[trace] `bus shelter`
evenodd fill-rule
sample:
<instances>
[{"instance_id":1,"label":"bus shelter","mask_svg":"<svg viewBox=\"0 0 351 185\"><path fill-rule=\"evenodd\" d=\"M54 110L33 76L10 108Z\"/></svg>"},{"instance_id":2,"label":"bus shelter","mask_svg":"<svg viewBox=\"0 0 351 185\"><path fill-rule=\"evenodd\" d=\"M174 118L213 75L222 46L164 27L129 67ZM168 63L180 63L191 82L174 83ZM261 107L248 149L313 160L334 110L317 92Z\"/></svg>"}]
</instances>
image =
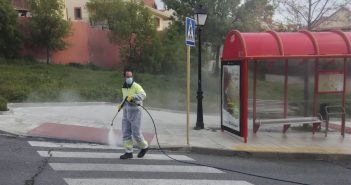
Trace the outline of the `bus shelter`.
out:
<instances>
[{"instance_id":1,"label":"bus shelter","mask_svg":"<svg viewBox=\"0 0 351 185\"><path fill-rule=\"evenodd\" d=\"M307 31L291 32L277 32L271 31L256 33L242 33L236 30L228 33L224 45L221 63L221 128L244 138L244 142L247 142L248 132L248 119L252 119L252 129L255 134L258 129L256 122L265 115L259 113L258 109L269 110L272 101L281 105L277 115L269 114L267 118L274 122L272 118L287 119L291 117L301 120L305 117L318 117L327 105L338 105L344 112L341 124L341 133L344 135L346 107L347 89L348 69L351 56L351 32L334 31L326 32L311 32ZM314 124L319 121L305 121L314 123L312 127L313 133L320 124ZM284 134L290 125L287 120L283 128ZM267 100L260 100L257 96L264 96ZM276 91L282 92L277 96ZM331 100L327 103L322 101Z\"/></svg>"}]
</instances>

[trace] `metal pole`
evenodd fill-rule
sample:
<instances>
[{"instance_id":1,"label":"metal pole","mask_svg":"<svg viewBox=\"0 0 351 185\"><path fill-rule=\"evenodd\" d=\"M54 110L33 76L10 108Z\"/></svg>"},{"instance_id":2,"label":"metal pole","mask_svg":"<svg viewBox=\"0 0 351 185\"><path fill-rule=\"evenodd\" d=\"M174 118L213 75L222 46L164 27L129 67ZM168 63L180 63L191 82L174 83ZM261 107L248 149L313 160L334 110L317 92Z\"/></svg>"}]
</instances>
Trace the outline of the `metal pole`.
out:
<instances>
[{"instance_id":1,"label":"metal pole","mask_svg":"<svg viewBox=\"0 0 351 185\"><path fill-rule=\"evenodd\" d=\"M242 137L244 137L244 143L247 143L248 131L248 107L248 60L243 60L241 64L240 75L240 94L241 98L240 109L240 122L242 127Z\"/></svg>"},{"instance_id":2,"label":"metal pole","mask_svg":"<svg viewBox=\"0 0 351 185\"><path fill-rule=\"evenodd\" d=\"M189 114L190 110L190 46L187 46L187 64L186 70L187 76L186 93L186 109L187 113L186 118L186 136L187 145L190 146L189 135L189 122L190 118Z\"/></svg>"},{"instance_id":3,"label":"metal pole","mask_svg":"<svg viewBox=\"0 0 351 185\"><path fill-rule=\"evenodd\" d=\"M199 50L198 55L198 82L197 99L197 119L196 126L193 128L196 130L204 129L203 114L203 108L202 103L203 95L201 83L201 28L202 27L198 26L198 45L199 43L198 50Z\"/></svg>"},{"instance_id":4,"label":"metal pole","mask_svg":"<svg viewBox=\"0 0 351 185\"><path fill-rule=\"evenodd\" d=\"M287 118L288 101L288 96L287 98L288 90L288 59L286 59L285 62L285 66L284 73L285 71L284 84L284 116L283 114L284 118Z\"/></svg>"},{"instance_id":5,"label":"metal pole","mask_svg":"<svg viewBox=\"0 0 351 185\"><path fill-rule=\"evenodd\" d=\"M257 62L255 59L254 64L254 72L253 76L254 74L253 79L253 113L252 111L253 117L253 128L255 127L256 117L256 95L257 79ZM253 133L255 132L254 130L256 129L253 129Z\"/></svg>"}]
</instances>

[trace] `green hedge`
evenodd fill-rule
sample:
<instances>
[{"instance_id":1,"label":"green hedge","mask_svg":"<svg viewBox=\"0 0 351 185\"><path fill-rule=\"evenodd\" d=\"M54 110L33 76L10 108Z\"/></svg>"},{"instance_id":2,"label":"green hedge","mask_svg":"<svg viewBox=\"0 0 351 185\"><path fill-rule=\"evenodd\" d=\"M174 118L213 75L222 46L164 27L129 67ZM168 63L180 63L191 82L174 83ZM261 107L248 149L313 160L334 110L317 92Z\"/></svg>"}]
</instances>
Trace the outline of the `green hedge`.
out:
<instances>
[{"instance_id":1,"label":"green hedge","mask_svg":"<svg viewBox=\"0 0 351 185\"><path fill-rule=\"evenodd\" d=\"M7 111L8 110L7 105L7 100L5 98L1 97L0 98L0 111Z\"/></svg>"}]
</instances>

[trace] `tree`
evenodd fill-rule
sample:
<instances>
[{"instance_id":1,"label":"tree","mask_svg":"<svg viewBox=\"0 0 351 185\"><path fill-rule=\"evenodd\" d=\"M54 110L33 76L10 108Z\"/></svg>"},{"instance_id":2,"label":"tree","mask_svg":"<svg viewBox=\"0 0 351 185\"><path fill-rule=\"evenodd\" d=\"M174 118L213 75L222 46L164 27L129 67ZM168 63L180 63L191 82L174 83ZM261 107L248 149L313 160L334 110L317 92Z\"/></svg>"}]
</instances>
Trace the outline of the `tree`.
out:
<instances>
[{"instance_id":1,"label":"tree","mask_svg":"<svg viewBox=\"0 0 351 185\"><path fill-rule=\"evenodd\" d=\"M20 47L21 41L21 36L16 19L17 15L15 10L13 8L10 0L4 0L0 1L0 57L10 58L15 57Z\"/></svg>"},{"instance_id":2,"label":"tree","mask_svg":"<svg viewBox=\"0 0 351 185\"><path fill-rule=\"evenodd\" d=\"M149 67L148 64L152 64L154 62L145 51L152 49L157 42L156 39L156 23L148 9L144 7L142 2L136 1L110 0L112 1L96 0L91 0L87 5L91 20L95 22L105 22L108 26L109 30L111 30L110 39L112 42L118 44L122 49L122 60L124 64L128 63L141 70L145 70Z\"/></svg>"},{"instance_id":3,"label":"tree","mask_svg":"<svg viewBox=\"0 0 351 185\"><path fill-rule=\"evenodd\" d=\"M271 4L269 0L248 0L241 6L240 6L235 16L233 23L236 28L241 31L251 32L256 31L263 31L269 29L272 23L272 19L275 8L274 8L273 4Z\"/></svg>"},{"instance_id":4,"label":"tree","mask_svg":"<svg viewBox=\"0 0 351 185\"><path fill-rule=\"evenodd\" d=\"M305 1L287 0L274 0L277 7L278 12L282 18L282 21L286 22L286 24L291 25L295 25L293 31L300 30L298 29L304 28L308 30L313 30L315 24L325 16L329 15L337 10L342 7L348 6L351 2L348 0L309 0Z\"/></svg>"},{"instance_id":5,"label":"tree","mask_svg":"<svg viewBox=\"0 0 351 185\"><path fill-rule=\"evenodd\" d=\"M161 43L157 50L155 51L159 54L160 58L159 62L160 64L160 68L162 72L167 74L172 73L176 73L180 71L184 71L186 63L183 61L186 61L185 45L184 43L185 41L184 30L183 26L181 30L179 30L180 27L177 22L173 22L167 29L162 32L158 33L159 39Z\"/></svg>"},{"instance_id":6,"label":"tree","mask_svg":"<svg viewBox=\"0 0 351 185\"><path fill-rule=\"evenodd\" d=\"M219 73L220 51L221 47L224 42L226 35L231 28L233 28L232 23L235 13L237 12L240 1L238 0L228 0L224 1L218 0L213 1L208 1L209 13L208 19L204 31L204 39L211 44L212 54L214 52L216 64L215 62L214 74L217 76Z\"/></svg>"},{"instance_id":7,"label":"tree","mask_svg":"<svg viewBox=\"0 0 351 185\"><path fill-rule=\"evenodd\" d=\"M204 29L204 36L203 41L209 45L216 60L215 75L219 72L218 67L220 55L220 48L224 41L228 32L232 29L237 29L241 31L261 31L263 24L261 23L272 18L273 12L273 6L270 5L268 0L249 0L242 4L240 0L164 0L165 4L167 8L175 10L175 20L181 21L183 27L185 17L193 17L195 8L200 4L208 7L208 19Z\"/></svg>"},{"instance_id":8,"label":"tree","mask_svg":"<svg viewBox=\"0 0 351 185\"><path fill-rule=\"evenodd\" d=\"M67 42L63 39L68 36L70 32L70 23L64 20L63 17L64 4L63 0L31 0L31 14L32 16L29 21L30 35L29 37L30 41L34 46L46 49L46 61L48 65L52 51L63 50L67 46Z\"/></svg>"},{"instance_id":9,"label":"tree","mask_svg":"<svg viewBox=\"0 0 351 185\"><path fill-rule=\"evenodd\" d=\"M220 48L225 38L226 34L230 28L230 21L228 21L231 14L237 7L240 2L239 0L203 0L198 1L190 0L175 0L164 0L166 7L175 11L175 16L174 20L178 21L180 27L184 28L184 23L185 17L194 17L194 9L201 4L208 8L208 18L205 26L202 41L210 45L213 53L215 53L216 63L218 67L219 62L219 58ZM183 29L178 29L181 30L181 34L183 34ZM214 68L218 72L218 68Z\"/></svg>"}]
</instances>

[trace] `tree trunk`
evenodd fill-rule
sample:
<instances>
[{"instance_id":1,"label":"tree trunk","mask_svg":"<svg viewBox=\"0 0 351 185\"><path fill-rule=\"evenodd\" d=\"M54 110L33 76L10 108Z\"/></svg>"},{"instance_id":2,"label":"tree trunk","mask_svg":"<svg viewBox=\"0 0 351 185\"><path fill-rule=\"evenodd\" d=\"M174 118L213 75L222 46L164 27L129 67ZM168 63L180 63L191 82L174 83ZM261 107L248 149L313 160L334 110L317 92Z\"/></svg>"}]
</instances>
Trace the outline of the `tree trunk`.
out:
<instances>
[{"instance_id":1,"label":"tree trunk","mask_svg":"<svg viewBox=\"0 0 351 185\"><path fill-rule=\"evenodd\" d=\"M129 61L126 61L127 65L129 64L130 65L131 64L132 50L132 39L130 36L129 41L129 48L128 55L128 59L127 60Z\"/></svg>"},{"instance_id":2,"label":"tree trunk","mask_svg":"<svg viewBox=\"0 0 351 185\"><path fill-rule=\"evenodd\" d=\"M304 79L304 116L307 117L309 113L309 61L307 60L305 60L305 64ZM308 14L307 27L308 31L312 31L312 2L313 1L309 0L308 7L309 11ZM307 125L308 124L304 124L305 128Z\"/></svg>"},{"instance_id":3,"label":"tree trunk","mask_svg":"<svg viewBox=\"0 0 351 185\"><path fill-rule=\"evenodd\" d=\"M216 48L216 59L214 69L214 76L217 76L215 77L219 76L219 69L220 57L220 53L221 45L218 45Z\"/></svg>"},{"instance_id":4,"label":"tree trunk","mask_svg":"<svg viewBox=\"0 0 351 185\"><path fill-rule=\"evenodd\" d=\"M50 56L50 48L48 47L46 47L46 60L47 64L49 64Z\"/></svg>"}]
</instances>

